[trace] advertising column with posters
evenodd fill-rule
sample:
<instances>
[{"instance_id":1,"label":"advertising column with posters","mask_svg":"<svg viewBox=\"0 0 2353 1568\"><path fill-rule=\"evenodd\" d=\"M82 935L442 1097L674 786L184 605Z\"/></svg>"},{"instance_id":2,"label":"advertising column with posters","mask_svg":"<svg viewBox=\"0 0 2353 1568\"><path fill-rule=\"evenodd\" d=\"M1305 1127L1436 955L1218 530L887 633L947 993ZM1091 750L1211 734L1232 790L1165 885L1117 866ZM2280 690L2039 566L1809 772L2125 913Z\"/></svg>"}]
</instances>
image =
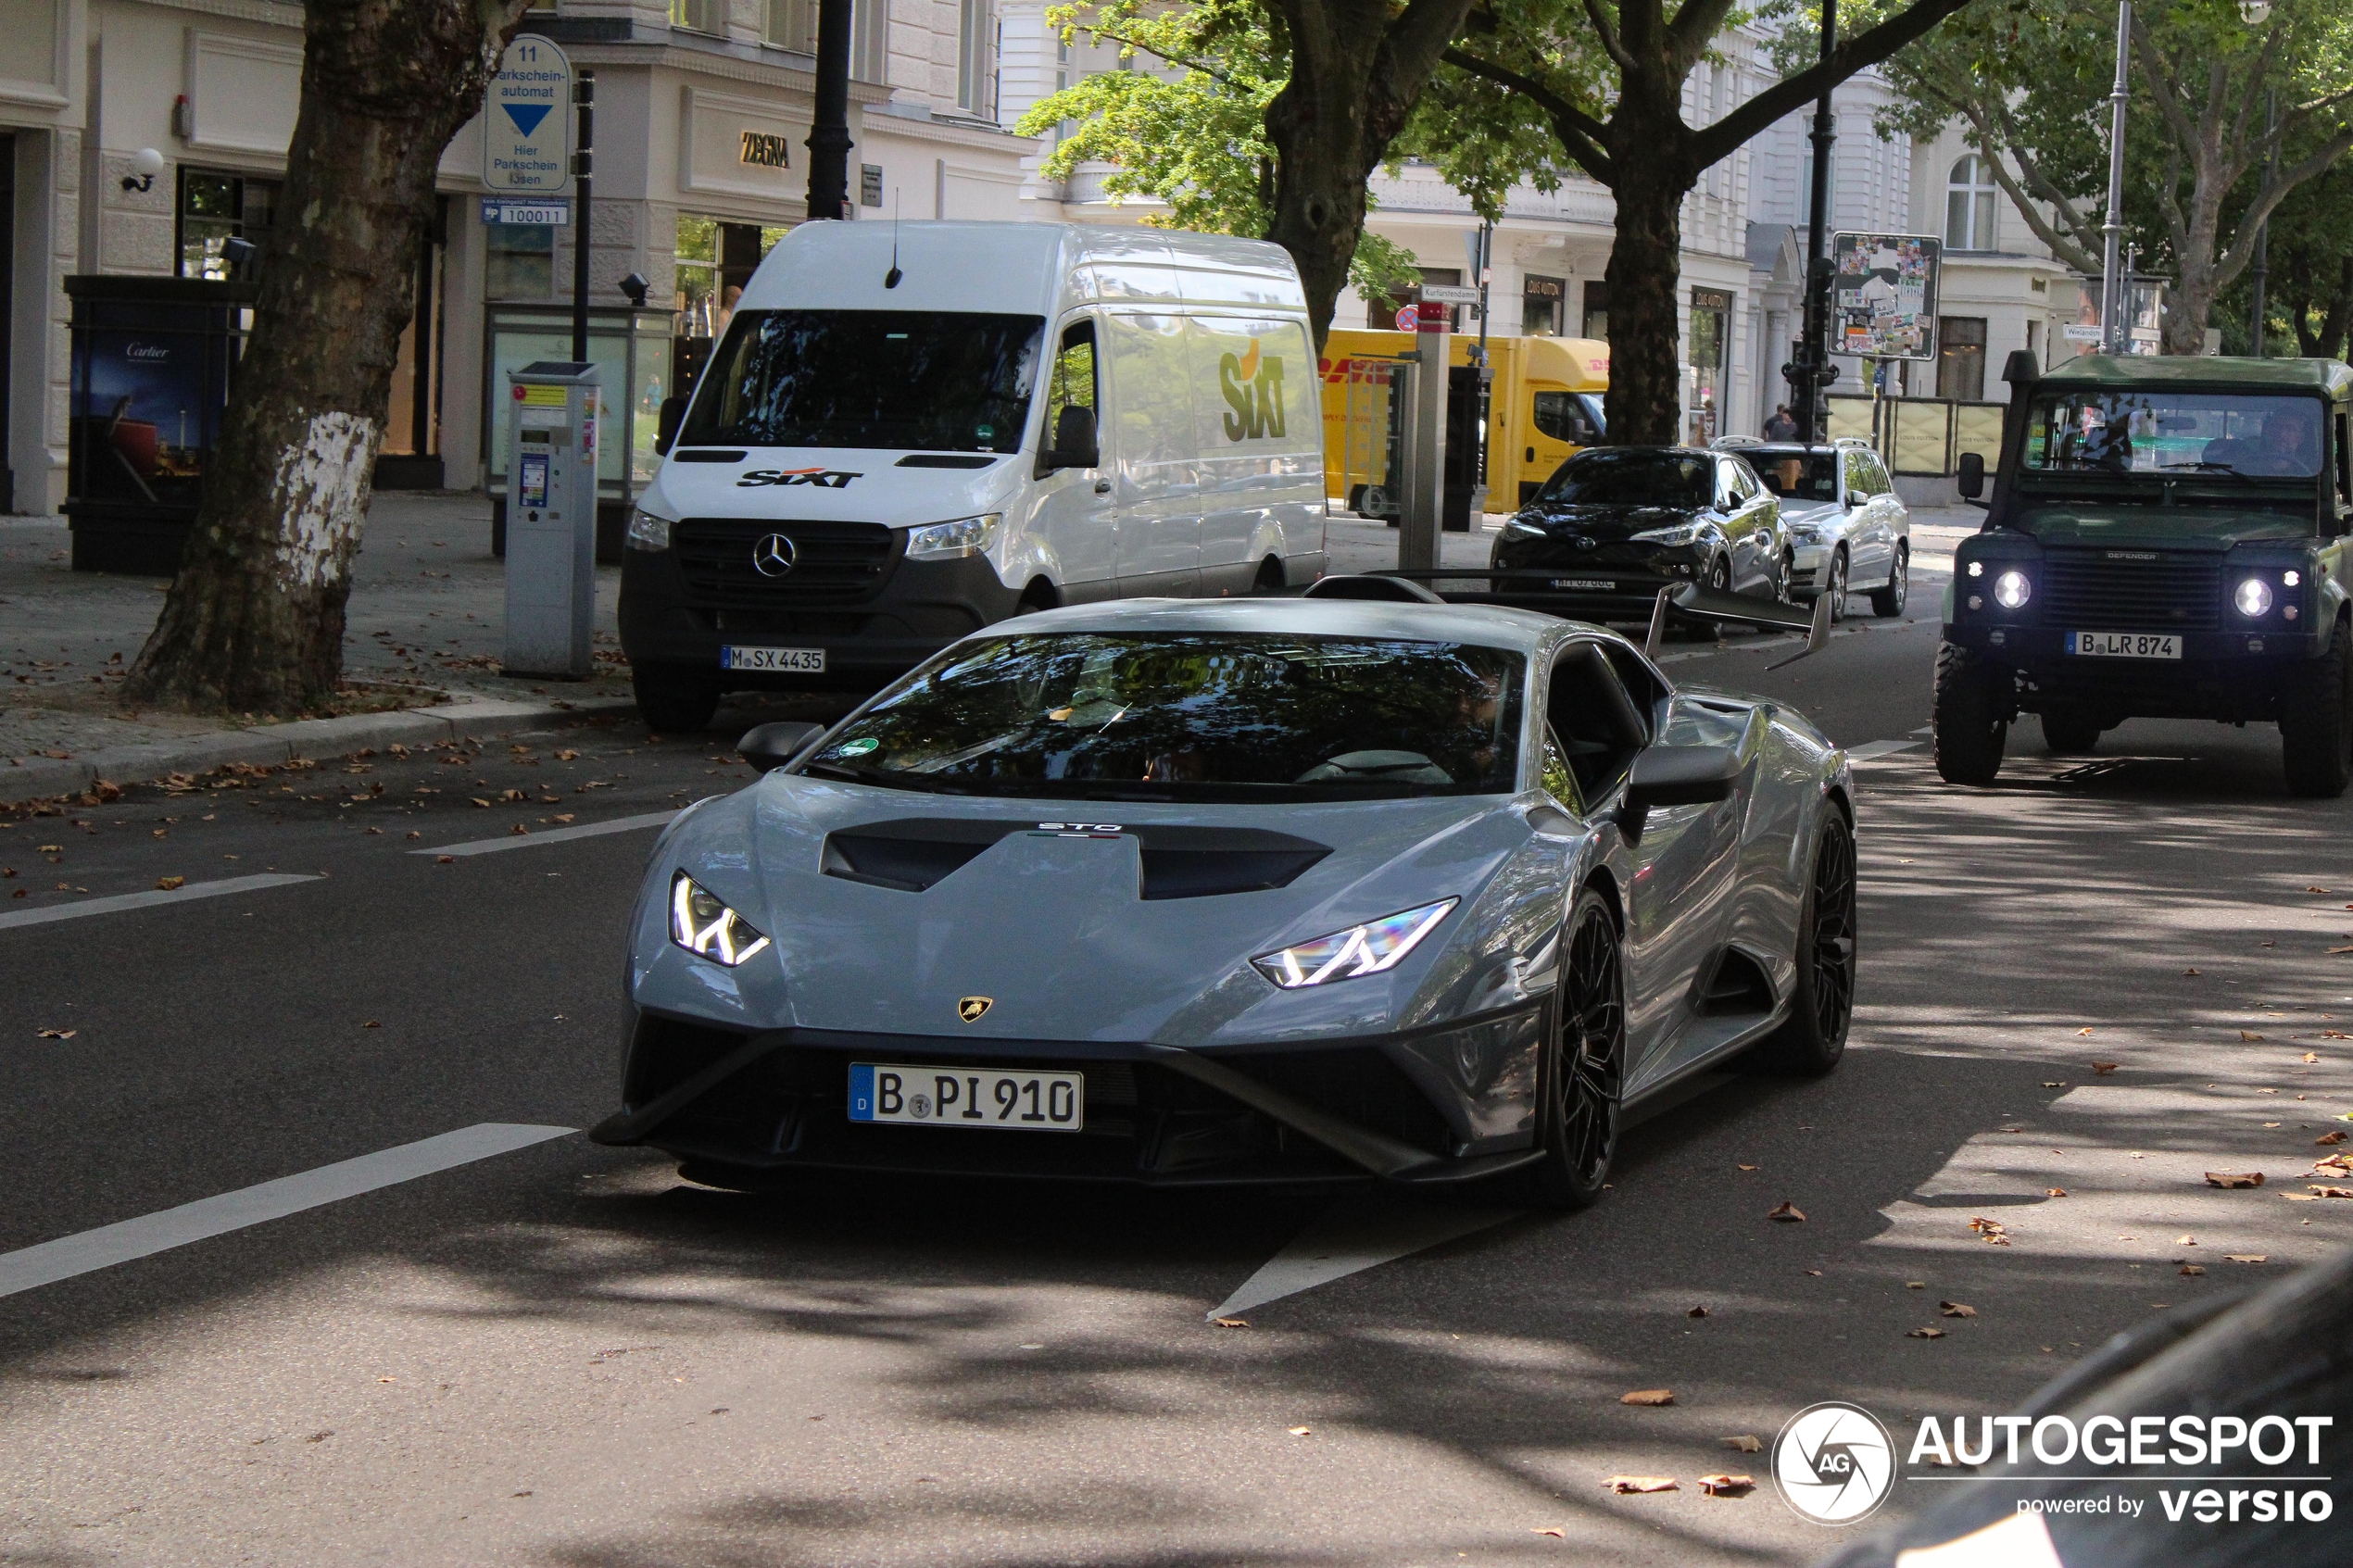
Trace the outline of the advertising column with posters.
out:
<instances>
[{"instance_id":1,"label":"advertising column with posters","mask_svg":"<svg viewBox=\"0 0 2353 1568\"><path fill-rule=\"evenodd\" d=\"M1936 355L1935 330L1942 244L1935 236L1841 232L1833 235L1832 354L1875 360L1932 361Z\"/></svg>"}]
</instances>

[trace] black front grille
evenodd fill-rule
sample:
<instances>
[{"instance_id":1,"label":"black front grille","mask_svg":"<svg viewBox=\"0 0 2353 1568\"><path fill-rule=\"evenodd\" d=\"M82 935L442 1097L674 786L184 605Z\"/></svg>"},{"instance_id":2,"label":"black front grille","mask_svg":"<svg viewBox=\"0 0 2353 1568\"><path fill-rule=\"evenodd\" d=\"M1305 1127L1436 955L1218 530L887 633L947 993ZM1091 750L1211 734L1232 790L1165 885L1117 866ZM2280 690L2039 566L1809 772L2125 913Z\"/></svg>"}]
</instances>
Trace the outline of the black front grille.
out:
<instances>
[{"instance_id":1,"label":"black front grille","mask_svg":"<svg viewBox=\"0 0 2353 1568\"><path fill-rule=\"evenodd\" d=\"M707 609L748 609L804 605L857 603L871 598L887 580L898 552L895 531L870 522L688 519L674 525L673 537L690 607ZM791 542L791 569L773 576L762 574L755 565L755 551L770 533Z\"/></svg>"},{"instance_id":2,"label":"black front grille","mask_svg":"<svg viewBox=\"0 0 2353 1568\"><path fill-rule=\"evenodd\" d=\"M2124 552L2078 549L2049 552L2036 591L2043 602L2043 623L2064 630L2117 630L2152 632L2210 630L2218 623L2221 571L2218 555L2133 551L2150 558L2116 558Z\"/></svg>"}]
</instances>

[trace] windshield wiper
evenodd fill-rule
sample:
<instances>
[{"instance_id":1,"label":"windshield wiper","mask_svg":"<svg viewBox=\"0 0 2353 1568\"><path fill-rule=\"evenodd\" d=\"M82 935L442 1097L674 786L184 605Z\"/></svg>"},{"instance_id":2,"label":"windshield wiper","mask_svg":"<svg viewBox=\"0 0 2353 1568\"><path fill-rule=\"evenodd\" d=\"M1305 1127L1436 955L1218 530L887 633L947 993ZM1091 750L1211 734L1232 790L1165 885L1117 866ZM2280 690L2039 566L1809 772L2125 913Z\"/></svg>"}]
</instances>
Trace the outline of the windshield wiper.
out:
<instances>
[{"instance_id":1,"label":"windshield wiper","mask_svg":"<svg viewBox=\"0 0 2353 1568\"><path fill-rule=\"evenodd\" d=\"M2157 466L2164 470L2191 470L2227 472L2235 474L2241 471L2233 465L2227 463L2201 460L2185 463L2161 464Z\"/></svg>"}]
</instances>

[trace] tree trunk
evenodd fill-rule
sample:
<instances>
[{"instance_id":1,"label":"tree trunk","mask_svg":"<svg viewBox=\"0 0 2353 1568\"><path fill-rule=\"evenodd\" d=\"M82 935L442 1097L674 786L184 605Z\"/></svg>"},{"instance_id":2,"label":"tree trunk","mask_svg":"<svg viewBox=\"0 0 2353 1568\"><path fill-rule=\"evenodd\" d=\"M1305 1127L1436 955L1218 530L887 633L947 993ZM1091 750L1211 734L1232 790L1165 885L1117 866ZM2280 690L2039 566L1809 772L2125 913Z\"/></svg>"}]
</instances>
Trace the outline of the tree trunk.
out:
<instances>
[{"instance_id":1,"label":"tree trunk","mask_svg":"<svg viewBox=\"0 0 2353 1568\"><path fill-rule=\"evenodd\" d=\"M1441 53L1463 25L1471 0L1416 0L1398 12L1389 0L1275 0L1286 23L1291 53L1290 78L1265 110L1265 128L1278 153L1273 216L1265 237L1289 250L1300 270L1319 353L1364 229L1367 182L1409 116L1438 64Z\"/></svg>"},{"instance_id":2,"label":"tree trunk","mask_svg":"<svg viewBox=\"0 0 2353 1568\"><path fill-rule=\"evenodd\" d=\"M1672 445L1680 442L1680 206L1694 179L1672 151L1680 139L1670 132L1646 137L1620 136L1611 153L1617 169L1615 237L1605 271L1611 372L1604 404L1609 440L1612 445ZM1622 99L1613 132L1629 116L1629 105Z\"/></svg>"},{"instance_id":3,"label":"tree trunk","mask_svg":"<svg viewBox=\"0 0 2353 1568\"><path fill-rule=\"evenodd\" d=\"M346 606L401 331L412 313L416 258L434 209L435 167L453 134L482 107L486 82L529 0L313 0L306 7L306 46L300 106L272 250L263 260L253 331L238 370L181 570L128 684L135 699L185 708L288 715L316 709L333 694L340 678Z\"/></svg>"}]
</instances>

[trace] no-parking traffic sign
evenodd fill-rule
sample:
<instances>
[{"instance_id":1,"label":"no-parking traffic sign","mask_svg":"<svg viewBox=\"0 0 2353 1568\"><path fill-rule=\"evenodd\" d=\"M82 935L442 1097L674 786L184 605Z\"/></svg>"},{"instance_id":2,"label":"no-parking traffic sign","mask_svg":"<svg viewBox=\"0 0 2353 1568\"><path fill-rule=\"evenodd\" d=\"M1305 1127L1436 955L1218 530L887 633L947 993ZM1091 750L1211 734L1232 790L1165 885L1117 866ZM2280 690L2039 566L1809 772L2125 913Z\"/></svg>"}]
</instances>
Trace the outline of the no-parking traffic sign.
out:
<instances>
[{"instance_id":1,"label":"no-parking traffic sign","mask_svg":"<svg viewBox=\"0 0 2353 1568\"><path fill-rule=\"evenodd\" d=\"M552 194L568 189L574 132L572 65L553 41L535 36L518 36L507 46L487 93L484 114L483 180L492 191Z\"/></svg>"}]
</instances>

